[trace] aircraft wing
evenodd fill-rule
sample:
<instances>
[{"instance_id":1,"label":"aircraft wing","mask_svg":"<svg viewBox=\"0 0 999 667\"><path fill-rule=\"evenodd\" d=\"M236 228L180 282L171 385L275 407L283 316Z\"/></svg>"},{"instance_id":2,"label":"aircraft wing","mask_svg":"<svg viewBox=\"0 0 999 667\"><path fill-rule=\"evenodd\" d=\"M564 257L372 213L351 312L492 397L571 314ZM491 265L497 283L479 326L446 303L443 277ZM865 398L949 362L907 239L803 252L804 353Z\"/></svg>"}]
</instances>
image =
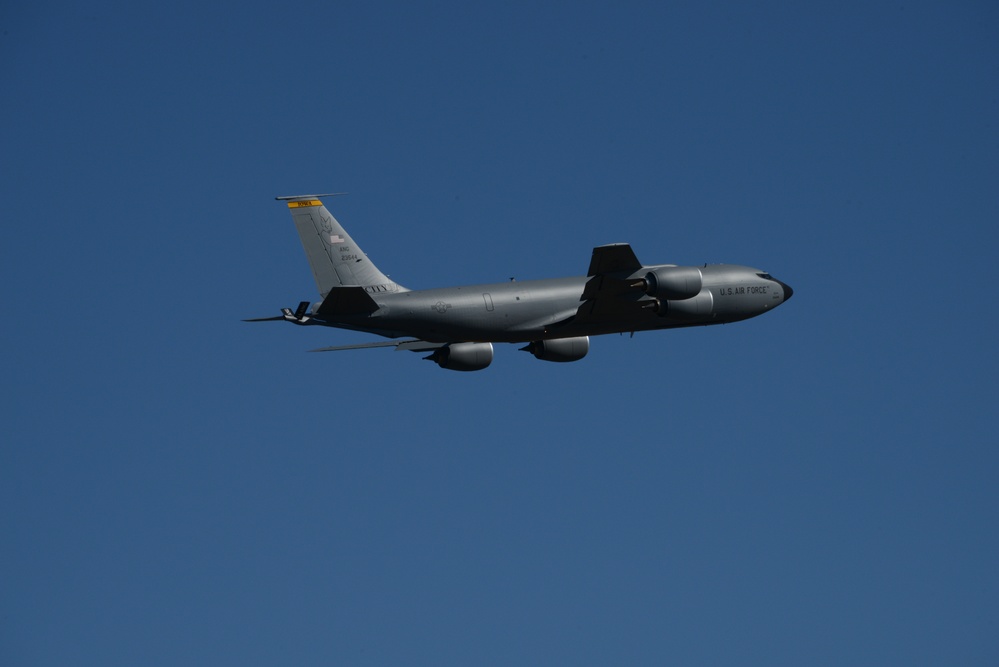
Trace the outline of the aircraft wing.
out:
<instances>
[{"instance_id":1,"label":"aircraft wing","mask_svg":"<svg viewBox=\"0 0 999 667\"><path fill-rule=\"evenodd\" d=\"M633 292L633 281L628 277L643 268L629 244L618 243L594 247L588 273L588 279L580 301L589 302L599 301L604 307L620 300L622 294Z\"/></svg>"},{"instance_id":2,"label":"aircraft wing","mask_svg":"<svg viewBox=\"0 0 999 667\"><path fill-rule=\"evenodd\" d=\"M618 320L631 317L648 306L648 302L641 301L642 293L637 282L629 277L644 268L629 244L619 243L594 247L588 273L588 278L580 298L580 304L575 311L564 318L557 319L553 327L575 324Z\"/></svg>"},{"instance_id":3,"label":"aircraft wing","mask_svg":"<svg viewBox=\"0 0 999 667\"><path fill-rule=\"evenodd\" d=\"M424 341L416 339L409 339L401 341L381 341L341 346L335 346L319 348L311 350L309 352L316 352L337 351L361 349L394 347L398 351L404 350L416 352L432 351L444 347L447 343L436 343Z\"/></svg>"},{"instance_id":4,"label":"aircraft wing","mask_svg":"<svg viewBox=\"0 0 999 667\"><path fill-rule=\"evenodd\" d=\"M630 273L641 269L642 265L638 260L630 245L625 243L619 243L600 246L594 248L587 276L596 276L613 273L626 272Z\"/></svg>"}]
</instances>

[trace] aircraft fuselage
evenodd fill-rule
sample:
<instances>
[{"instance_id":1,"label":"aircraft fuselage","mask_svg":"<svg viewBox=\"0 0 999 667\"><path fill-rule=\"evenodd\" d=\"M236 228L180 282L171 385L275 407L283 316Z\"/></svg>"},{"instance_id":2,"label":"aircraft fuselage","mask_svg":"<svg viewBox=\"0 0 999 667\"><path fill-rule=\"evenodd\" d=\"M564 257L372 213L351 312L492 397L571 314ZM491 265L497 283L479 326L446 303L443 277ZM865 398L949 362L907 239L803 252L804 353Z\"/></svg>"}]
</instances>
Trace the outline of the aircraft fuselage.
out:
<instances>
[{"instance_id":1,"label":"aircraft fuselage","mask_svg":"<svg viewBox=\"0 0 999 667\"><path fill-rule=\"evenodd\" d=\"M390 337L413 336L426 341L517 342L728 323L753 317L774 308L790 296L790 288L755 268L720 264L698 267L703 281L701 291L693 298L667 302L667 307L632 284L642 280L649 267L638 272L611 277L571 277L371 294L379 308L371 314L348 316L316 323L371 332ZM613 280L619 284L620 298L605 313L580 297L594 280Z\"/></svg>"}]
</instances>

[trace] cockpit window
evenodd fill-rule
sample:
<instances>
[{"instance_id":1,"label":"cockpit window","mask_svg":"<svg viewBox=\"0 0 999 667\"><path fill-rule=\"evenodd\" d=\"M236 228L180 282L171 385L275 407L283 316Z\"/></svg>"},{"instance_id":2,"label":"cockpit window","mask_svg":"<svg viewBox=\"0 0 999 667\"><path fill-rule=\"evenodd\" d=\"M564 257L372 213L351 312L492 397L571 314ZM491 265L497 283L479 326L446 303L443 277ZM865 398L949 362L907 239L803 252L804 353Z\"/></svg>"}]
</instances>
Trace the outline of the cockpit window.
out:
<instances>
[{"instance_id":1,"label":"cockpit window","mask_svg":"<svg viewBox=\"0 0 999 667\"><path fill-rule=\"evenodd\" d=\"M763 272L755 274L764 279L770 280L774 280L772 276L769 273Z\"/></svg>"}]
</instances>

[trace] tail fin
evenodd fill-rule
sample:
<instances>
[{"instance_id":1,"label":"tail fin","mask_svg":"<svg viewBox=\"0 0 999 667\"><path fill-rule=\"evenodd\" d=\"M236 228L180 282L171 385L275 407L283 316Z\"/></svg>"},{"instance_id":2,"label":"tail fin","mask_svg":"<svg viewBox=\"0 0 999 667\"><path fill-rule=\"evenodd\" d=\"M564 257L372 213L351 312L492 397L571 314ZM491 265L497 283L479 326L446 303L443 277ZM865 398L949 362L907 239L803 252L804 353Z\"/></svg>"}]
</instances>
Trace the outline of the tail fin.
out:
<instances>
[{"instance_id":1,"label":"tail fin","mask_svg":"<svg viewBox=\"0 0 999 667\"><path fill-rule=\"evenodd\" d=\"M319 291L324 299L332 289L343 286L362 286L369 294L407 290L389 279L371 262L319 199L322 195L302 195L304 196L276 197L277 200L286 201L293 218Z\"/></svg>"}]
</instances>

